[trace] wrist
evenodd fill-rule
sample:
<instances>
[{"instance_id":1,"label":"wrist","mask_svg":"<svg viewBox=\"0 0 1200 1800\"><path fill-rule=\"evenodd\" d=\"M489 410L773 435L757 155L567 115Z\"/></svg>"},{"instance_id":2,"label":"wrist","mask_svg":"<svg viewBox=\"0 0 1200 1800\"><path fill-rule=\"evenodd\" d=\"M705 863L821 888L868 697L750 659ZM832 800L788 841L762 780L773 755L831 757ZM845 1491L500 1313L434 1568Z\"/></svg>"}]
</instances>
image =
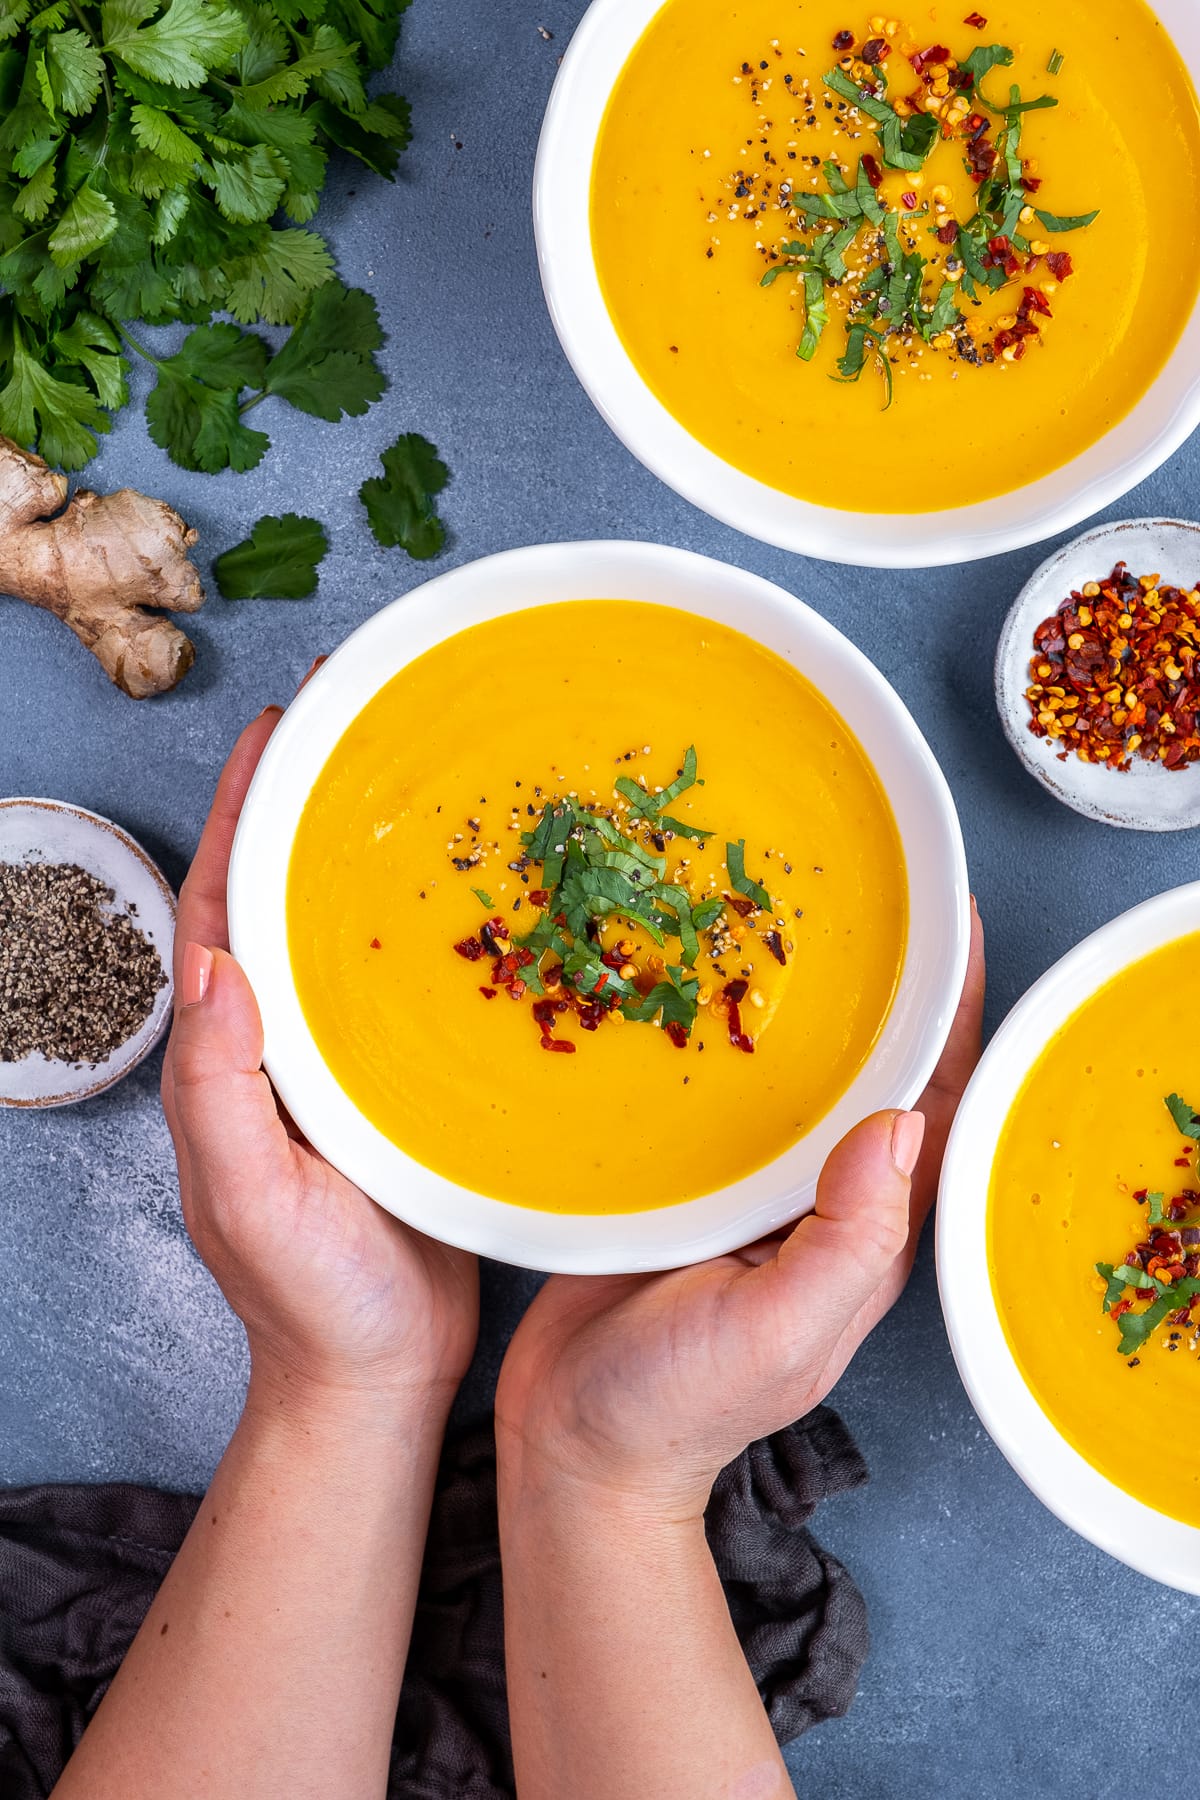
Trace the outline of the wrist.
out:
<instances>
[{"instance_id":1,"label":"wrist","mask_svg":"<svg viewBox=\"0 0 1200 1800\"><path fill-rule=\"evenodd\" d=\"M525 1517L552 1515L593 1530L610 1524L618 1533L671 1528L686 1533L701 1530L713 1477L675 1465L608 1454L598 1455L594 1446L568 1433L556 1432L543 1437L517 1430L496 1416L498 1490L502 1508Z\"/></svg>"},{"instance_id":2,"label":"wrist","mask_svg":"<svg viewBox=\"0 0 1200 1800\"><path fill-rule=\"evenodd\" d=\"M439 1446L457 1387L457 1381L405 1375L366 1378L356 1373L312 1375L252 1345L250 1377L243 1415L253 1423L271 1422L279 1431L335 1444L341 1437L366 1447L375 1442L412 1444L434 1438Z\"/></svg>"}]
</instances>

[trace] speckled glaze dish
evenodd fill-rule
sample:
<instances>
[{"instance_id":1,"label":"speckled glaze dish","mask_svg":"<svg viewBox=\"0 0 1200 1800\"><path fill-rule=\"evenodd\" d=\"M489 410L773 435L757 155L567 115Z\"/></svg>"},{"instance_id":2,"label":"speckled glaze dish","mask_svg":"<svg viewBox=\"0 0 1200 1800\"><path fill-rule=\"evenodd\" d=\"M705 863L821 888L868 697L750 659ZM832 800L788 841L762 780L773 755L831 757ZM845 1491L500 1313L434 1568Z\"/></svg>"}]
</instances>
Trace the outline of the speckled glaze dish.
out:
<instances>
[{"instance_id":1,"label":"speckled glaze dish","mask_svg":"<svg viewBox=\"0 0 1200 1800\"><path fill-rule=\"evenodd\" d=\"M1135 576L1159 574L1163 581L1190 591L1200 580L1200 523L1150 518L1109 523L1084 534L1062 548L1039 567L1016 598L1001 632L994 669L997 707L1009 742L1028 771L1058 800L1090 819L1123 829L1162 832L1200 827L1200 764L1173 773L1136 758L1127 772L1082 762L1073 752L1061 761L1057 744L1030 732L1030 708L1026 697L1035 628L1088 581L1103 581L1121 560Z\"/></svg>"},{"instance_id":2,"label":"speckled glaze dish","mask_svg":"<svg viewBox=\"0 0 1200 1800\"><path fill-rule=\"evenodd\" d=\"M162 1039L171 1019L173 992L171 965L175 919L175 897L165 877L141 846L118 825L83 808L53 799L16 797L0 800L0 862L62 863L80 866L114 891L114 910L129 913L160 955L168 978L143 1026L103 1063L75 1065L34 1054L17 1062L0 1062L0 1106L34 1109L62 1106L89 1099L111 1088L133 1070Z\"/></svg>"}]
</instances>

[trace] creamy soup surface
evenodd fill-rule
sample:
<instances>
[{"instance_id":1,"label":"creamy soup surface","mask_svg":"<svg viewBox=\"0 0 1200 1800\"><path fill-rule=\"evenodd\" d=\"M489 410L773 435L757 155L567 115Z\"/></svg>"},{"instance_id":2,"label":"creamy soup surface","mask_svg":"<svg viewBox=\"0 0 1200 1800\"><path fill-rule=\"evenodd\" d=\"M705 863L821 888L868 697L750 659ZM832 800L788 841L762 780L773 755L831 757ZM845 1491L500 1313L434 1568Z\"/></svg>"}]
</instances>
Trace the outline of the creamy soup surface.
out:
<instances>
[{"instance_id":1,"label":"creamy soup surface","mask_svg":"<svg viewBox=\"0 0 1200 1800\"><path fill-rule=\"evenodd\" d=\"M1200 1416L1200 1356L1193 1328L1160 1330L1132 1357L1119 1354L1119 1327L1103 1310L1105 1283L1094 1268L1098 1260L1116 1266L1149 1229L1143 1191L1172 1196L1197 1188L1195 1145L1182 1138L1163 1102L1174 1092L1200 1106L1200 1058L1193 1025L1200 984L1200 934L1178 941L1133 965L1089 1000L1058 1032L1034 1067L1007 1120L995 1160L989 1199L988 1226L991 1276L1002 1323L1025 1380L1049 1418L1086 1459L1128 1493L1174 1518L1200 1526L1200 1450L1193 1425Z\"/></svg>"},{"instance_id":2,"label":"creamy soup surface","mask_svg":"<svg viewBox=\"0 0 1200 1800\"><path fill-rule=\"evenodd\" d=\"M719 1188L773 1159L813 1127L852 1081L887 1020L907 939L907 878L896 826L880 782L844 721L793 667L736 632L664 606L596 599L527 610L470 629L428 652L387 684L346 731L313 790L298 828L288 877L289 950L303 1009L327 1065L358 1108L411 1156L474 1191L554 1212L618 1212L670 1205ZM770 895L768 912L724 915L737 940L701 933L695 1022L685 1043L673 1043L661 1023L608 1018L588 1032L572 1010L551 1022L572 1053L544 1055L528 992L517 1005L493 978L493 955L464 956L489 918L500 918L512 944L538 921L539 866L521 868L522 838L555 795L624 816L616 781L644 780L650 791L673 780L694 745L698 780L669 807L678 823L711 830L710 839L662 838L669 874L697 899L733 893L725 843L745 840L744 874ZM677 939L658 947L634 922L607 916L598 921L597 952L625 943L643 989L681 959ZM745 982L739 1020L753 1053L735 1049L722 996L730 981Z\"/></svg>"},{"instance_id":3,"label":"creamy soup surface","mask_svg":"<svg viewBox=\"0 0 1200 1800\"><path fill-rule=\"evenodd\" d=\"M833 508L909 514L975 503L1027 484L1062 466L1119 423L1161 371L1193 309L1200 277L1200 130L1195 89L1163 26L1140 0L1002 0L980 7L981 30L968 25L962 0L932 0L888 20L888 101L923 92L905 51L946 48L960 64L983 45L1013 50L1012 66L992 67L980 84L993 107L1004 105L1015 82L1024 102L1050 96L1057 106L1023 113L1015 157L1032 184L1027 203L1059 220L1100 213L1086 229L1052 232L1035 216L1013 226L1025 246L1069 254L1072 273L1061 281L1042 255L1026 271L1026 253L1000 290L962 303L967 326L982 348L1026 311L1036 329L1020 351L979 367L922 339L889 349L894 400L888 408L879 362L869 353L858 381L835 380L848 345L836 288L824 289L829 318L811 362L796 356L807 312L802 271L759 285L782 245L797 238L797 213L778 204L781 183L802 194L829 191L822 163L832 157L853 187L863 153L881 152L871 119L847 119L821 78L840 62L832 41L849 27L858 53L871 38L867 19L838 0L667 0L633 52L616 86L597 145L590 212L596 264L611 317L637 369L673 416L699 441L736 467L781 490ZM901 245L928 260L924 296L932 303L957 251L933 235L948 221L969 223L981 197L959 138L940 138L919 170L882 168L878 197L901 222ZM982 109L995 143L1004 115ZM852 281L859 248L846 250Z\"/></svg>"}]
</instances>

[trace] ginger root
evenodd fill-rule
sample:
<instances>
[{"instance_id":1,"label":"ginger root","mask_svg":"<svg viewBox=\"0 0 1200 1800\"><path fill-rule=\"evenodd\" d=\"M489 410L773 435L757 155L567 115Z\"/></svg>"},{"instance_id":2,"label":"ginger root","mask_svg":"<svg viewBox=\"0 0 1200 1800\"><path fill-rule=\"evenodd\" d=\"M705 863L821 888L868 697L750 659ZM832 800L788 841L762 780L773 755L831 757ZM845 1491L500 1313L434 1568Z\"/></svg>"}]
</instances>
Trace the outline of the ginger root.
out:
<instances>
[{"instance_id":1,"label":"ginger root","mask_svg":"<svg viewBox=\"0 0 1200 1800\"><path fill-rule=\"evenodd\" d=\"M57 615L95 656L116 686L135 700L168 692L183 678L195 659L193 643L170 620L147 608L192 612L205 601L199 574L186 555L198 536L168 505L127 488L103 496L80 488L67 505L68 481L35 455L0 435L0 591L30 602Z\"/></svg>"}]
</instances>

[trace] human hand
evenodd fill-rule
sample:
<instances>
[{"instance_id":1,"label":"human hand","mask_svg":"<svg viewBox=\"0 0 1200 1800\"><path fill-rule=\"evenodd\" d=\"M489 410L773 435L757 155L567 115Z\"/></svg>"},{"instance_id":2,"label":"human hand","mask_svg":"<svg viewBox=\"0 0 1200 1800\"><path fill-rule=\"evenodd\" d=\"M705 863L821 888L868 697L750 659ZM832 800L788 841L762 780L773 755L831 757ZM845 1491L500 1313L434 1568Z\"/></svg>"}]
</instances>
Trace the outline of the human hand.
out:
<instances>
[{"instance_id":1,"label":"human hand","mask_svg":"<svg viewBox=\"0 0 1200 1800\"><path fill-rule=\"evenodd\" d=\"M163 1071L162 1098L177 1153L184 1218L194 1243L248 1332L253 1388L265 1386L298 1400L310 1390L329 1391L343 1400L392 1396L445 1409L471 1357L478 1325L477 1259L426 1238L383 1211L312 1149L281 1110L262 1066L263 1036L258 1009L247 979L227 950L226 879L234 832L249 783L282 710L271 707L242 733L220 778L209 818L180 897L175 943L176 1013Z\"/></svg>"},{"instance_id":2,"label":"human hand","mask_svg":"<svg viewBox=\"0 0 1200 1800\"><path fill-rule=\"evenodd\" d=\"M973 910L972 946L966 983L946 1050L916 1113L880 1112L853 1129L833 1151L821 1173L814 1212L776 1236L696 1266L660 1274L549 1278L517 1329L502 1367L496 1404L498 1451L516 1482L540 1487L562 1481L637 1504L644 1500L682 1516L702 1513L715 1475L751 1442L784 1427L824 1399L862 1342L903 1291L934 1195L950 1124L980 1051L984 972L982 928Z\"/></svg>"}]
</instances>

